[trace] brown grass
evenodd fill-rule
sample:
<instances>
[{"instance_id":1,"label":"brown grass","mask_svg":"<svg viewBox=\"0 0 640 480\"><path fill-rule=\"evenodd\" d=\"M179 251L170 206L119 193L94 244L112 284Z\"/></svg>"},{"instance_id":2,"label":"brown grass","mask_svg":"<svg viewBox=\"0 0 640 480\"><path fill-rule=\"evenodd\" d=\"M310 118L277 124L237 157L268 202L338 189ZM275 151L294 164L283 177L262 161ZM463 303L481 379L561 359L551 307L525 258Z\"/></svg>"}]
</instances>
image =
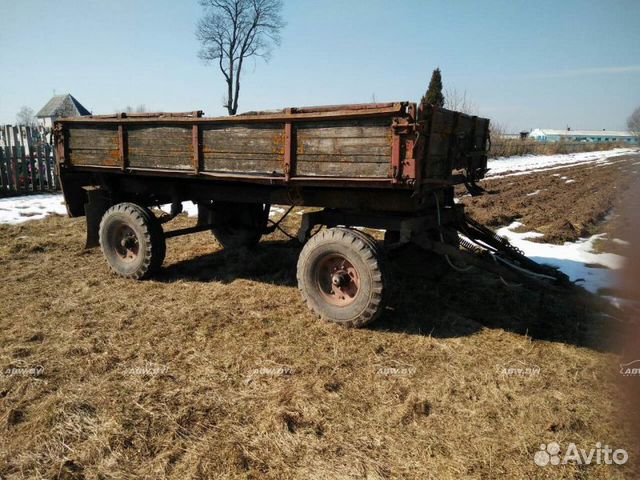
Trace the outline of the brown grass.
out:
<instances>
[{"instance_id":1,"label":"brown grass","mask_svg":"<svg viewBox=\"0 0 640 480\"><path fill-rule=\"evenodd\" d=\"M562 154L582 152L603 151L619 148L629 147L628 144L612 142L593 143L587 142L567 142L563 141L553 142L541 142L531 139L520 139L495 137L492 140L489 156L492 158L529 155L543 155Z\"/></svg>"},{"instance_id":2,"label":"brown grass","mask_svg":"<svg viewBox=\"0 0 640 480\"><path fill-rule=\"evenodd\" d=\"M393 300L379 322L367 329L348 330L319 321L304 306L295 285L295 263L299 247L278 233L267 238L255 252L223 252L208 232L169 240L164 271L151 281L135 282L112 276L98 250L83 251L84 219L50 218L17 226L0 226L0 265L3 273L0 309L0 368L23 373L0 376L0 478L130 479L149 478L393 479L528 478L634 478L638 455L616 401L619 357L610 336L625 333L624 324L567 299L504 286L500 281L481 272L462 274L431 269L428 256L409 254L414 273L403 272L401 260L394 264ZM540 444L554 440L590 448L598 441L629 450L631 461L623 467L609 465L537 467L532 459ZM540 368L538 375L505 375L505 368L523 366ZM560 204L544 203L559 216L566 215ZM285 228L294 229L300 217L293 213ZM174 227L193 222L181 216ZM42 365L41 376L28 368Z\"/></svg>"}]
</instances>

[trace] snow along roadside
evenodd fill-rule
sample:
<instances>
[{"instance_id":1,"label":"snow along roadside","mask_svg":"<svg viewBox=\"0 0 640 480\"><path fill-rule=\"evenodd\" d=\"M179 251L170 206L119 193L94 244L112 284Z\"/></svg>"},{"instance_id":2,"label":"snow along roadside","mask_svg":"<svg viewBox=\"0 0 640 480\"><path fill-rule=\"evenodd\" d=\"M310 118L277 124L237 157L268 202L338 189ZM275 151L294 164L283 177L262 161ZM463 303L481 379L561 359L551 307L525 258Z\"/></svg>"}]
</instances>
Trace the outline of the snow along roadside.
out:
<instances>
[{"instance_id":1,"label":"snow along roadside","mask_svg":"<svg viewBox=\"0 0 640 480\"><path fill-rule=\"evenodd\" d=\"M637 148L619 148L607 151L587 152L566 154L548 155L538 155L516 156L493 159L489 159L488 164L489 171L486 176L487 179L495 179L504 177L545 171L577 165L593 163L594 164L607 164L609 159L624 155L640 152Z\"/></svg>"},{"instance_id":2,"label":"snow along roadside","mask_svg":"<svg viewBox=\"0 0 640 480\"><path fill-rule=\"evenodd\" d=\"M624 258L619 255L608 253L597 253L592 250L595 241L607 235L605 234L597 234L590 237L573 242L566 242L562 245L549 244L530 241L529 239L543 237L543 234L535 232L518 233L513 230L524 225L519 222L514 222L508 226L498 229L496 233L508 239L511 244L523 251L526 256L537 262L551 265L557 267L573 281L583 279L579 284L592 293L597 293L600 288L611 287L615 285L615 271L623 266Z\"/></svg>"}]
</instances>

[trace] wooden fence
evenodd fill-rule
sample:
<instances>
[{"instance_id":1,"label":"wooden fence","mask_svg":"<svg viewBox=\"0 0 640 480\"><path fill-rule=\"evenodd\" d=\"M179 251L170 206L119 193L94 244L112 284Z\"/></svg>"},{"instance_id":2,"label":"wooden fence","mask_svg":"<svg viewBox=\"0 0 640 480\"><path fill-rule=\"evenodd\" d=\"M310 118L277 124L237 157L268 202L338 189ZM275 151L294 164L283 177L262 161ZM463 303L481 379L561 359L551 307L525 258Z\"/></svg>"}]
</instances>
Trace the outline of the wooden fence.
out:
<instances>
[{"instance_id":1,"label":"wooden fence","mask_svg":"<svg viewBox=\"0 0 640 480\"><path fill-rule=\"evenodd\" d=\"M34 127L5 125L0 127L0 196L18 195L36 192L48 192L60 190L60 184L55 166L55 157L50 135L42 130Z\"/></svg>"}]
</instances>

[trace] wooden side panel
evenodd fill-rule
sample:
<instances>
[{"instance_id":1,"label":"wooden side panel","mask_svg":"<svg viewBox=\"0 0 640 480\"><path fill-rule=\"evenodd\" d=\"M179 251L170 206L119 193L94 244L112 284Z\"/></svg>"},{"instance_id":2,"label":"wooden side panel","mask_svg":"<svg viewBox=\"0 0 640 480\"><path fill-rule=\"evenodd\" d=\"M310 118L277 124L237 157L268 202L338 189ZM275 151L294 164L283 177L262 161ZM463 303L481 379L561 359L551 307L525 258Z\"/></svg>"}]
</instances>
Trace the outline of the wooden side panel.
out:
<instances>
[{"instance_id":1,"label":"wooden side panel","mask_svg":"<svg viewBox=\"0 0 640 480\"><path fill-rule=\"evenodd\" d=\"M117 166L119 162L117 127L113 125L99 126L101 125L79 125L69 128L68 135L68 143L69 147L68 152L69 160L72 164L77 165Z\"/></svg>"},{"instance_id":2,"label":"wooden side panel","mask_svg":"<svg viewBox=\"0 0 640 480\"><path fill-rule=\"evenodd\" d=\"M392 135L391 118L374 118L370 119L342 120L327 122L305 122L296 124L297 141L296 158L297 165L296 174L303 176L378 177L388 178L390 167Z\"/></svg>"},{"instance_id":3,"label":"wooden side panel","mask_svg":"<svg viewBox=\"0 0 640 480\"><path fill-rule=\"evenodd\" d=\"M205 125L201 126L203 147L202 151L203 163L203 170L207 172L226 172L240 174L254 174L283 175L284 145L284 123L279 123L265 124L245 124Z\"/></svg>"},{"instance_id":4,"label":"wooden side panel","mask_svg":"<svg viewBox=\"0 0 640 480\"><path fill-rule=\"evenodd\" d=\"M193 170L192 157L193 153L192 136L192 129L191 125L183 126L149 126L128 125L126 130L128 150L128 166L132 168L149 168L187 170Z\"/></svg>"},{"instance_id":5,"label":"wooden side panel","mask_svg":"<svg viewBox=\"0 0 640 480\"><path fill-rule=\"evenodd\" d=\"M291 176L375 178L389 178L393 142L392 117L345 118L297 121L289 122L290 138L287 142L285 122L212 123L202 122L196 127L187 122L140 123L123 121L119 127L117 121L103 125L80 124L68 126L69 161L74 165L101 166L171 170L195 173L202 172L285 177L285 159L290 160Z\"/></svg>"},{"instance_id":6,"label":"wooden side panel","mask_svg":"<svg viewBox=\"0 0 640 480\"><path fill-rule=\"evenodd\" d=\"M426 178L447 178L451 173L452 169L467 167L467 153L484 149L486 132L488 127L488 120L453 111L442 109L431 109L430 114L430 134L428 140L423 172Z\"/></svg>"}]
</instances>

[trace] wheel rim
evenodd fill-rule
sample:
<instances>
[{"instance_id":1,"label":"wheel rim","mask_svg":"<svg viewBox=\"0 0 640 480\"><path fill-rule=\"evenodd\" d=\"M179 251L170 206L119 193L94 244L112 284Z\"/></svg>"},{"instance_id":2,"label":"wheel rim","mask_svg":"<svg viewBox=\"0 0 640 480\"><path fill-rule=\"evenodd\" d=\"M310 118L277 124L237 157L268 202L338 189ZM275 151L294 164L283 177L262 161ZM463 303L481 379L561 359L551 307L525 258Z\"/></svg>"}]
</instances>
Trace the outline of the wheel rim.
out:
<instances>
[{"instance_id":1,"label":"wheel rim","mask_svg":"<svg viewBox=\"0 0 640 480\"><path fill-rule=\"evenodd\" d=\"M135 261L138 257L140 249L139 241L136 233L128 224L119 223L111 230L110 242L113 247L115 252L121 261L130 262Z\"/></svg>"},{"instance_id":2,"label":"wheel rim","mask_svg":"<svg viewBox=\"0 0 640 480\"><path fill-rule=\"evenodd\" d=\"M328 303L335 306L342 307L348 306L354 302L360 289L360 277L358 271L350 261L345 257L339 254L331 254L325 256L319 260L316 270L316 285L323 299Z\"/></svg>"}]
</instances>

